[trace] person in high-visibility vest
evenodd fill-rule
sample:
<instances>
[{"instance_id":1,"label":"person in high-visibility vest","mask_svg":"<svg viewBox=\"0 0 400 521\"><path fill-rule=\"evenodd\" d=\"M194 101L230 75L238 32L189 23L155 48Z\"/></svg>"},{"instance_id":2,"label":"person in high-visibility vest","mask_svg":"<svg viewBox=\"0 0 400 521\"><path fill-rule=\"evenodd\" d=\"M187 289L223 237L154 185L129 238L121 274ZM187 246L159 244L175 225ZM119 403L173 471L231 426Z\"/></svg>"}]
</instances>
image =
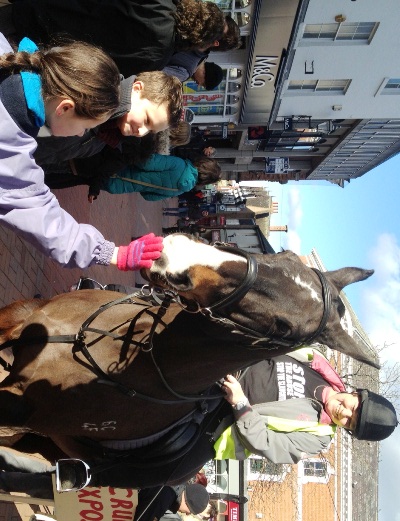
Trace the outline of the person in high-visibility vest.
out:
<instances>
[{"instance_id":1,"label":"person in high-visibility vest","mask_svg":"<svg viewBox=\"0 0 400 521\"><path fill-rule=\"evenodd\" d=\"M306 348L291 353L260 362L248 368L240 382L231 375L226 375L222 387L226 394L226 402L218 413L217 421L204 430L196 444L189 453L159 469L140 467L139 475L135 474L134 464L121 457L114 466L96 472L96 461L92 467L93 473L89 486L112 486L118 488L149 487L166 483L174 484L187 481L210 459L245 459L251 454L261 455L276 463L296 463L302 459L314 456L329 446L337 426L345 428L358 440L379 441L391 435L398 423L395 409L387 399L366 389L358 389L354 392L348 392L339 376L322 355L314 349ZM5 449L0 451L0 476L0 488L9 491L30 493L33 489L42 497L51 492L51 474L55 469L30 458L14 456ZM178 476L174 474L176 467L180 472Z\"/></svg>"},{"instance_id":2,"label":"person in high-visibility vest","mask_svg":"<svg viewBox=\"0 0 400 521\"><path fill-rule=\"evenodd\" d=\"M348 393L342 380L321 353L311 348L304 348L287 355L278 357L257 363L249 368L240 382L230 374L225 377L222 387L226 394L226 399L232 406L234 421L216 440L214 447L216 459L244 459L253 453L263 456L275 463L296 463L300 460L317 454L329 446L337 426L343 427L352 433L355 438L363 440L379 441L387 437L392 433L398 422L394 407L387 399L373 392L363 389Z\"/></svg>"}]
</instances>

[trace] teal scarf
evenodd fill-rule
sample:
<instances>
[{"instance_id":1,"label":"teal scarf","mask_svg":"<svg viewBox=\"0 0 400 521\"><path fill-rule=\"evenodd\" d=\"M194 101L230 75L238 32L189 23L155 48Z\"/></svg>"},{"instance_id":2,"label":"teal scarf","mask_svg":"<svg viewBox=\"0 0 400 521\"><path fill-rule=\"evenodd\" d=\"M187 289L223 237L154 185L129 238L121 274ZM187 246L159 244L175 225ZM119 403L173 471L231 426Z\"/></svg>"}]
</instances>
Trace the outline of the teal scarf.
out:
<instances>
[{"instance_id":1,"label":"teal scarf","mask_svg":"<svg viewBox=\"0 0 400 521\"><path fill-rule=\"evenodd\" d=\"M41 128L45 122L45 109L41 91L42 89L41 77L38 73L23 71L20 73L26 101L28 109L33 113L36 126ZM26 37L21 40L17 51L24 51L30 53L32 53L38 50L36 44Z\"/></svg>"}]
</instances>

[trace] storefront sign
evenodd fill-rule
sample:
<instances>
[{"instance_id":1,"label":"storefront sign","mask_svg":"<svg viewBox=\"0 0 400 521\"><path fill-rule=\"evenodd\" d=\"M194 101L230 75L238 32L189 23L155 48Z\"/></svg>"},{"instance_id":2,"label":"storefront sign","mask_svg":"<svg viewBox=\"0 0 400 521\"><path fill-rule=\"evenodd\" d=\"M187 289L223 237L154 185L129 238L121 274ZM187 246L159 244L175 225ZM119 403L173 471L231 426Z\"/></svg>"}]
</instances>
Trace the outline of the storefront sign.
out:
<instances>
[{"instance_id":1,"label":"storefront sign","mask_svg":"<svg viewBox=\"0 0 400 521\"><path fill-rule=\"evenodd\" d=\"M267 126L251 126L249 127L248 128L248 139L251 140L256 140L267 139L269 134L269 130Z\"/></svg>"},{"instance_id":2,"label":"storefront sign","mask_svg":"<svg viewBox=\"0 0 400 521\"><path fill-rule=\"evenodd\" d=\"M293 118L291 117L285 117L283 121L283 130L292 130L293 128Z\"/></svg>"},{"instance_id":3,"label":"storefront sign","mask_svg":"<svg viewBox=\"0 0 400 521\"><path fill-rule=\"evenodd\" d=\"M184 94L183 96L184 100L184 104L189 105L187 104L209 103L223 102L224 98L222 94L198 94L196 95L192 94Z\"/></svg>"},{"instance_id":4,"label":"storefront sign","mask_svg":"<svg viewBox=\"0 0 400 521\"><path fill-rule=\"evenodd\" d=\"M267 157L266 160L265 172L268 173L287 173L287 172L289 168L289 159L288 157L284 157L272 158Z\"/></svg>"},{"instance_id":5,"label":"storefront sign","mask_svg":"<svg viewBox=\"0 0 400 521\"><path fill-rule=\"evenodd\" d=\"M251 80L251 88L257 88L262 87L268 82L274 81L275 77L274 72L271 71L272 68L276 68L278 65L279 56L256 56L255 62L254 62L252 75Z\"/></svg>"}]
</instances>

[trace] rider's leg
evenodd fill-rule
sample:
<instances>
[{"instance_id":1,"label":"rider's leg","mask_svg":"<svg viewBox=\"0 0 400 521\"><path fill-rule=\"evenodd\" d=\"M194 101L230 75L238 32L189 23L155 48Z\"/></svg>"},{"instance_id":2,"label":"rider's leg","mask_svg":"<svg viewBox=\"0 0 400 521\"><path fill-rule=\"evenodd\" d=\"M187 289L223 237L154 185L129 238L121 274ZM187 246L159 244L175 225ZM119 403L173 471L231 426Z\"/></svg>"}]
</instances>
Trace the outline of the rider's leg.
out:
<instances>
[{"instance_id":1,"label":"rider's leg","mask_svg":"<svg viewBox=\"0 0 400 521\"><path fill-rule=\"evenodd\" d=\"M0 472L0 489L1 489L7 492L18 492L25 493L31 496L46 499L52 499L54 498L51 474L39 473L17 472Z\"/></svg>"}]
</instances>

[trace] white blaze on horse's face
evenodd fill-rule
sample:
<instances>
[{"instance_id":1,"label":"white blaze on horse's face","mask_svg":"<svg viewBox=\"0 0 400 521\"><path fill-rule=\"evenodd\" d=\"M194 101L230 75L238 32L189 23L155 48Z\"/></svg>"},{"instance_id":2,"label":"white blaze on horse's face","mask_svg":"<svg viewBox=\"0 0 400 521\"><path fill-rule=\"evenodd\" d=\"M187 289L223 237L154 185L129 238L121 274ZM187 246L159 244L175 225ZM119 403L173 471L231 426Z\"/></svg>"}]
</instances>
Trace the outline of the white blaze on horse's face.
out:
<instances>
[{"instance_id":1,"label":"white blaze on horse's face","mask_svg":"<svg viewBox=\"0 0 400 521\"><path fill-rule=\"evenodd\" d=\"M310 284L304 281L300 278L300 275L296 275L296 277L292 277L295 283L305 290L309 290L311 298L315 301L318 302L322 302L322 299L320 295L312 288Z\"/></svg>"},{"instance_id":2,"label":"white blaze on horse's face","mask_svg":"<svg viewBox=\"0 0 400 521\"><path fill-rule=\"evenodd\" d=\"M194 240L185 235L175 234L166 237L163 242L164 247L161 258L153 263L150 274L158 274L170 281L174 277L178 277L189 272L189 269L195 266L207 266L216 272L223 262L231 261L247 263L245 259L236 255L221 251L216 248Z\"/></svg>"}]
</instances>

